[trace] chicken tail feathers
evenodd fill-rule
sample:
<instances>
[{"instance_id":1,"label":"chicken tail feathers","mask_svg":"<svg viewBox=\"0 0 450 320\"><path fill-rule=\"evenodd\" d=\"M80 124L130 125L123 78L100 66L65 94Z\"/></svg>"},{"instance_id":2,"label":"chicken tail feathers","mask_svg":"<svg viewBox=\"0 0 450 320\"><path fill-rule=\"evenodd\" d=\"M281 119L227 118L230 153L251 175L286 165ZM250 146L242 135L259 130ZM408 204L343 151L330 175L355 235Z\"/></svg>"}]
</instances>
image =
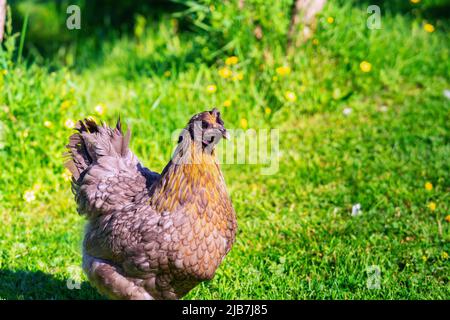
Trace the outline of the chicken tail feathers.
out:
<instances>
[{"instance_id":1,"label":"chicken tail feathers","mask_svg":"<svg viewBox=\"0 0 450 320\"><path fill-rule=\"evenodd\" d=\"M131 135L129 128L124 136L121 123L120 116L114 129L107 127L105 123L98 124L92 119L87 119L78 121L75 127L76 133L70 136L69 142L65 147L69 150L65 155L67 159L65 163L66 168L71 172L76 182L90 166L98 161L102 156L126 157L130 151L128 147Z\"/></svg>"}]
</instances>

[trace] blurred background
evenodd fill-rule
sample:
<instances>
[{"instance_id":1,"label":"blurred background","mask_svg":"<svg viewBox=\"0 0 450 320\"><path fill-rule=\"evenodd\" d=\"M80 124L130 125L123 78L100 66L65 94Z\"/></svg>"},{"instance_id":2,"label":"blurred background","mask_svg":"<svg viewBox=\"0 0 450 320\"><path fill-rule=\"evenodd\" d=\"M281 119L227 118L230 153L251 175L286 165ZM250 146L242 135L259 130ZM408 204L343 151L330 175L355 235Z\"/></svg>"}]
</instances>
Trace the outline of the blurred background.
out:
<instances>
[{"instance_id":1,"label":"blurred background","mask_svg":"<svg viewBox=\"0 0 450 320\"><path fill-rule=\"evenodd\" d=\"M445 0L347 1L240 0L70 1L8 0L4 38L0 50L0 267L0 299L59 299L102 298L90 287L80 270L83 221L76 213L68 175L63 166L63 151L76 120L90 116L114 124L119 114L133 130L131 148L150 169L161 172L174 150L173 131L184 127L191 115L216 106L221 110L227 129L280 129L279 171L271 175L260 175L264 164L223 164L223 170L239 221L238 241L212 281L201 285L187 296L193 299L449 299L450 151L450 23L450 2ZM69 5L80 7L80 29L68 29ZM315 3L310 10L302 7L303 3ZM379 7L380 16L369 9ZM69 284L82 283L79 289Z\"/></svg>"}]
</instances>

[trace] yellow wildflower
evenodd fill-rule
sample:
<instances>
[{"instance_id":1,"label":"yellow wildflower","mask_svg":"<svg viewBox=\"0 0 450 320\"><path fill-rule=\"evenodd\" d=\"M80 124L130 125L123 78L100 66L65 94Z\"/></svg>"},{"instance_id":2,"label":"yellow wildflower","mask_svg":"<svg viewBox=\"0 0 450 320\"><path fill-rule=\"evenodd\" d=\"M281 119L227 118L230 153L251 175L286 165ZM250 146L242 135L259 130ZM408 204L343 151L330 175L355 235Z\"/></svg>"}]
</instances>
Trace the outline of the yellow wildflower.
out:
<instances>
[{"instance_id":1,"label":"yellow wildflower","mask_svg":"<svg viewBox=\"0 0 450 320\"><path fill-rule=\"evenodd\" d=\"M430 191L434 188L433 187L432 183L428 182L426 182L425 185L425 189L429 191Z\"/></svg>"},{"instance_id":2,"label":"yellow wildflower","mask_svg":"<svg viewBox=\"0 0 450 320\"><path fill-rule=\"evenodd\" d=\"M265 109L265 113L266 115L270 115L272 112L271 108L270 107L266 107Z\"/></svg>"},{"instance_id":3,"label":"yellow wildflower","mask_svg":"<svg viewBox=\"0 0 450 320\"><path fill-rule=\"evenodd\" d=\"M431 211L435 211L436 210L436 206L437 206L435 202L430 202L427 206Z\"/></svg>"},{"instance_id":4,"label":"yellow wildflower","mask_svg":"<svg viewBox=\"0 0 450 320\"><path fill-rule=\"evenodd\" d=\"M226 100L223 102L223 106L226 107L230 107L232 103L231 100Z\"/></svg>"},{"instance_id":5,"label":"yellow wildflower","mask_svg":"<svg viewBox=\"0 0 450 320\"><path fill-rule=\"evenodd\" d=\"M422 258L422 259L425 263L428 259L427 256L423 255Z\"/></svg>"},{"instance_id":6,"label":"yellow wildflower","mask_svg":"<svg viewBox=\"0 0 450 320\"><path fill-rule=\"evenodd\" d=\"M313 39L312 41L313 45L317 46L319 44L319 40L317 39Z\"/></svg>"},{"instance_id":7,"label":"yellow wildflower","mask_svg":"<svg viewBox=\"0 0 450 320\"><path fill-rule=\"evenodd\" d=\"M44 122L44 126L47 128L51 128L53 124L52 123L52 122L47 120L47 121Z\"/></svg>"},{"instance_id":8,"label":"yellow wildflower","mask_svg":"<svg viewBox=\"0 0 450 320\"><path fill-rule=\"evenodd\" d=\"M248 127L248 123L247 119L243 118L240 120L240 124L243 129L246 129Z\"/></svg>"},{"instance_id":9,"label":"yellow wildflower","mask_svg":"<svg viewBox=\"0 0 450 320\"><path fill-rule=\"evenodd\" d=\"M169 77L171 75L171 71L169 70L168 70L164 72L164 76L167 77Z\"/></svg>"},{"instance_id":10,"label":"yellow wildflower","mask_svg":"<svg viewBox=\"0 0 450 320\"><path fill-rule=\"evenodd\" d=\"M23 138L27 138L29 134L29 130L27 129L25 129L22 133L21 131L21 135Z\"/></svg>"},{"instance_id":11,"label":"yellow wildflower","mask_svg":"<svg viewBox=\"0 0 450 320\"><path fill-rule=\"evenodd\" d=\"M427 23L424 26L424 30L429 33L431 33L435 31L435 27L431 24Z\"/></svg>"},{"instance_id":12,"label":"yellow wildflower","mask_svg":"<svg viewBox=\"0 0 450 320\"><path fill-rule=\"evenodd\" d=\"M106 108L105 105L100 103L99 105L98 103L97 107L96 105L94 109L97 114L100 115L104 114Z\"/></svg>"},{"instance_id":13,"label":"yellow wildflower","mask_svg":"<svg viewBox=\"0 0 450 320\"><path fill-rule=\"evenodd\" d=\"M62 176L65 181L70 181L72 176L71 172L66 169L66 170L63 171Z\"/></svg>"},{"instance_id":14,"label":"yellow wildflower","mask_svg":"<svg viewBox=\"0 0 450 320\"><path fill-rule=\"evenodd\" d=\"M281 75L279 76L284 76L290 74L291 70L292 69L288 66L281 66L277 68L276 69L277 74Z\"/></svg>"},{"instance_id":15,"label":"yellow wildflower","mask_svg":"<svg viewBox=\"0 0 450 320\"><path fill-rule=\"evenodd\" d=\"M445 219L445 221L450 223L450 215L447 215Z\"/></svg>"},{"instance_id":16,"label":"yellow wildflower","mask_svg":"<svg viewBox=\"0 0 450 320\"><path fill-rule=\"evenodd\" d=\"M214 93L218 90L217 89L216 85L211 84L206 87L206 91L209 93Z\"/></svg>"},{"instance_id":17,"label":"yellow wildflower","mask_svg":"<svg viewBox=\"0 0 450 320\"><path fill-rule=\"evenodd\" d=\"M233 74L231 70L225 67L224 67L220 69L219 68L218 74L219 72L219 76L225 79L230 78L232 75Z\"/></svg>"},{"instance_id":18,"label":"yellow wildflower","mask_svg":"<svg viewBox=\"0 0 450 320\"><path fill-rule=\"evenodd\" d=\"M411 3L416 4L420 2L420 0L410 0Z\"/></svg>"},{"instance_id":19,"label":"yellow wildflower","mask_svg":"<svg viewBox=\"0 0 450 320\"><path fill-rule=\"evenodd\" d=\"M233 75L233 80L237 81L235 80L239 81L243 80L243 78L244 76L242 72L239 72Z\"/></svg>"},{"instance_id":20,"label":"yellow wildflower","mask_svg":"<svg viewBox=\"0 0 450 320\"><path fill-rule=\"evenodd\" d=\"M61 104L60 108L64 110L65 109L66 109L71 106L71 101L69 100L64 100Z\"/></svg>"},{"instance_id":21,"label":"yellow wildflower","mask_svg":"<svg viewBox=\"0 0 450 320\"><path fill-rule=\"evenodd\" d=\"M442 260L443 259L448 259L449 256L447 252L446 253L445 251L441 253Z\"/></svg>"},{"instance_id":22,"label":"yellow wildflower","mask_svg":"<svg viewBox=\"0 0 450 320\"><path fill-rule=\"evenodd\" d=\"M285 94L285 98L290 102L295 102L297 98L296 94L294 92L290 91L286 91Z\"/></svg>"},{"instance_id":23,"label":"yellow wildflower","mask_svg":"<svg viewBox=\"0 0 450 320\"><path fill-rule=\"evenodd\" d=\"M360 64L360 68L363 72L367 73L371 71L372 67L372 66L369 62L365 61L362 61Z\"/></svg>"},{"instance_id":24,"label":"yellow wildflower","mask_svg":"<svg viewBox=\"0 0 450 320\"><path fill-rule=\"evenodd\" d=\"M330 24L334 23L334 18L330 16L330 17L327 18L327 22Z\"/></svg>"},{"instance_id":25,"label":"yellow wildflower","mask_svg":"<svg viewBox=\"0 0 450 320\"><path fill-rule=\"evenodd\" d=\"M75 122L71 119L67 119L65 122L65 126L70 129L71 129L75 127Z\"/></svg>"},{"instance_id":26,"label":"yellow wildflower","mask_svg":"<svg viewBox=\"0 0 450 320\"><path fill-rule=\"evenodd\" d=\"M237 64L239 60L238 61L238 57L234 56L232 56L228 57L225 61L225 64L228 65L233 65Z\"/></svg>"}]
</instances>

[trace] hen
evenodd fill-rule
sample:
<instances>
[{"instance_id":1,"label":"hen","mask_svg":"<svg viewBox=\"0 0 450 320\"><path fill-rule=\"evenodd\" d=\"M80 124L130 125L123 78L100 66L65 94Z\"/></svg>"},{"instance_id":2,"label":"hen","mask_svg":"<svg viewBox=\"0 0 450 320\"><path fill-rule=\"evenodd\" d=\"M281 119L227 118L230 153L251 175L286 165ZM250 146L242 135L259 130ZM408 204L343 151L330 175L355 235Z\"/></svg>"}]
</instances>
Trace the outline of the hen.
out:
<instances>
[{"instance_id":1,"label":"hen","mask_svg":"<svg viewBox=\"0 0 450 320\"><path fill-rule=\"evenodd\" d=\"M214 154L214 148L220 138L228 136L219 112L215 109L194 115L181 133L174 155L160 175L143 167L137 158L129 149L130 130L123 134L119 118L115 129L88 119L77 122L77 132L71 136L68 145L68 159L66 165L73 175L72 186L79 213L86 216L88 220L83 243L83 269L91 283L103 294L112 299L179 299L202 281L211 279L234 242L237 227L235 213L221 171Z\"/></svg>"}]
</instances>

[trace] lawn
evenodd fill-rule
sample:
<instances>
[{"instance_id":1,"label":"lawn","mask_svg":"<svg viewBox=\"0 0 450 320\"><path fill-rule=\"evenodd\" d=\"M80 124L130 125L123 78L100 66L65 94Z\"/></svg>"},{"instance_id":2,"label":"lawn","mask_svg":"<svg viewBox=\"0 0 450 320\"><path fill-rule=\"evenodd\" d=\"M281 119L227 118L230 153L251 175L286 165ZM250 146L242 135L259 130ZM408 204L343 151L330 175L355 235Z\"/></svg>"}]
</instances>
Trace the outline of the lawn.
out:
<instances>
[{"instance_id":1,"label":"lawn","mask_svg":"<svg viewBox=\"0 0 450 320\"><path fill-rule=\"evenodd\" d=\"M450 26L444 10L435 10L446 1L420 1L416 4L406 1L401 5L377 0L381 8L381 30L366 27L368 1L329 1L318 17L315 35L291 54L285 53L290 1L247 1L241 11L236 1L221 2L204 0L191 2L189 8L161 12L156 16L136 13L131 30L84 35L79 31L64 31L75 38L62 39L58 48L43 52L39 45L50 47L51 41L32 38L40 20L39 12L34 6L14 9L29 12L28 22L19 19L0 51L0 299L101 299L81 272L81 246L84 218L78 215L62 157L74 121L91 115L113 125L119 115L133 131L131 148L148 168L160 172L169 160L175 145L172 132L184 127L192 114L218 106L228 129L279 129L278 172L268 175L261 174L262 164L222 164L223 171L237 215L239 228L236 243L211 281L201 284L188 294L187 299L450 299L450 90ZM254 37L255 27L260 26L263 38Z\"/></svg>"}]
</instances>

